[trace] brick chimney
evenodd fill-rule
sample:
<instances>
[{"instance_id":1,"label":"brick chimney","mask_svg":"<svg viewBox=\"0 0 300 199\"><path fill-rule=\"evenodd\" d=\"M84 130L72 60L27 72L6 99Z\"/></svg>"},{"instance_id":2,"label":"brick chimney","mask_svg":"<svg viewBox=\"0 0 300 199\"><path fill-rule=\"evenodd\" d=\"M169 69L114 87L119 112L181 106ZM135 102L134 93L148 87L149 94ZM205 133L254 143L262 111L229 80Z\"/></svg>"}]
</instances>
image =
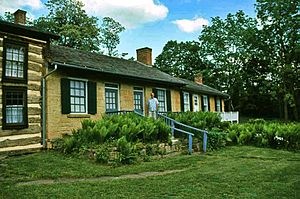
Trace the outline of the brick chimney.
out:
<instances>
[{"instance_id":1,"label":"brick chimney","mask_svg":"<svg viewBox=\"0 0 300 199\"><path fill-rule=\"evenodd\" d=\"M26 11L18 9L14 14L15 25L16 24L20 24L25 25L26 23Z\"/></svg>"},{"instance_id":2,"label":"brick chimney","mask_svg":"<svg viewBox=\"0 0 300 199\"><path fill-rule=\"evenodd\" d=\"M198 84L203 84L203 78L202 73L197 73L194 77L194 82Z\"/></svg>"},{"instance_id":3,"label":"brick chimney","mask_svg":"<svg viewBox=\"0 0 300 199\"><path fill-rule=\"evenodd\" d=\"M137 56L137 61L138 61L147 65L151 67L152 67L152 49L147 47L143 48L141 48L136 50Z\"/></svg>"}]
</instances>

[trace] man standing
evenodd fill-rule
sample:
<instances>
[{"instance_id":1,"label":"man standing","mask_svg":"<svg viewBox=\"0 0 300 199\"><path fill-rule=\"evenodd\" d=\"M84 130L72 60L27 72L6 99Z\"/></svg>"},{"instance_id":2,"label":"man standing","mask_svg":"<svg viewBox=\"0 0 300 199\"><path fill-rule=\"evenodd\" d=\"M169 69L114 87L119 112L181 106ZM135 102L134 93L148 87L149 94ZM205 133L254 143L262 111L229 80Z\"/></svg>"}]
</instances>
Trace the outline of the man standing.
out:
<instances>
[{"instance_id":1,"label":"man standing","mask_svg":"<svg viewBox=\"0 0 300 199\"><path fill-rule=\"evenodd\" d=\"M150 95L150 99L148 101L148 105L149 117L151 117L155 119L157 118L158 105L159 103L157 99L156 97L155 99L154 93L151 93Z\"/></svg>"}]
</instances>

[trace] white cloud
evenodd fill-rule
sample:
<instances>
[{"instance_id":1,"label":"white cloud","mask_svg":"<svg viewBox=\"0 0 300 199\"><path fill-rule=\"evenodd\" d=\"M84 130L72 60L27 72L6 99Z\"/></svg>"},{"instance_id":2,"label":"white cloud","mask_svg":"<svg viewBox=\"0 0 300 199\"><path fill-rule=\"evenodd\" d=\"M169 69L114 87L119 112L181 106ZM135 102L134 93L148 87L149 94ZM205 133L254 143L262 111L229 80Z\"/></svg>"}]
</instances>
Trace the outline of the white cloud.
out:
<instances>
[{"instance_id":1,"label":"white cloud","mask_svg":"<svg viewBox=\"0 0 300 199\"><path fill-rule=\"evenodd\" d=\"M133 28L146 23L161 20L167 16L168 12L168 8L160 3L159 1L155 0L81 0L85 5L85 10L90 14L94 16L103 17L108 16L113 18L119 22L127 28Z\"/></svg>"},{"instance_id":2,"label":"white cloud","mask_svg":"<svg viewBox=\"0 0 300 199\"><path fill-rule=\"evenodd\" d=\"M184 32L191 33L199 30L203 28L203 26L208 25L208 20L200 17L197 17L191 20L187 19L176 20L172 22L172 23L176 24L179 29Z\"/></svg>"},{"instance_id":3,"label":"white cloud","mask_svg":"<svg viewBox=\"0 0 300 199\"><path fill-rule=\"evenodd\" d=\"M29 8L33 10L37 10L43 7L41 0L0 0L0 14L4 14L6 12L14 12L18 9L24 9L24 7L25 7Z\"/></svg>"}]
</instances>

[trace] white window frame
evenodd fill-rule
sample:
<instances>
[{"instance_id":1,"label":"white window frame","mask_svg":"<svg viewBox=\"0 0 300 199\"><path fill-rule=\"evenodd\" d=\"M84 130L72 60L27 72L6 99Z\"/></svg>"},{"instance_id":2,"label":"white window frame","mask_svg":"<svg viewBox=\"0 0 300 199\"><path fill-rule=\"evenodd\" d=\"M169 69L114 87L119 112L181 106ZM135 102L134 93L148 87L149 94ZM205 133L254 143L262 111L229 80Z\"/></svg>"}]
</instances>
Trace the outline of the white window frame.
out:
<instances>
[{"instance_id":1,"label":"white window frame","mask_svg":"<svg viewBox=\"0 0 300 199\"><path fill-rule=\"evenodd\" d=\"M184 108L184 112L190 111L190 94L187 92L183 92L183 100ZM186 100L187 98L187 102Z\"/></svg>"},{"instance_id":2,"label":"white window frame","mask_svg":"<svg viewBox=\"0 0 300 199\"><path fill-rule=\"evenodd\" d=\"M161 112L167 112L167 98L166 93L167 89L163 88L155 88L157 91L157 96L155 96L157 99L159 103L158 107L158 111ZM164 91L164 106L165 110L161 111L160 110L161 106L162 108L161 103L158 98L158 93L159 89L160 91Z\"/></svg>"},{"instance_id":3,"label":"white window frame","mask_svg":"<svg viewBox=\"0 0 300 199\"><path fill-rule=\"evenodd\" d=\"M88 114L88 81L87 79L75 78L67 78L71 81L69 82L74 81L78 81L85 82L85 95L86 93L85 100L85 110L87 111L83 112L72 112L71 107L71 92L70 93L70 114ZM71 90L71 89L70 87L70 92Z\"/></svg>"},{"instance_id":4,"label":"white window frame","mask_svg":"<svg viewBox=\"0 0 300 199\"><path fill-rule=\"evenodd\" d=\"M203 110L204 112L208 112L209 110L208 104L210 103L208 103L209 97L207 95L203 95Z\"/></svg>"},{"instance_id":5,"label":"white window frame","mask_svg":"<svg viewBox=\"0 0 300 199\"><path fill-rule=\"evenodd\" d=\"M117 102L118 103L117 106L118 106L117 111L120 111L120 104L121 100L120 95L120 85L118 83L110 82L105 82L104 85L105 89L104 90L104 97L105 107L105 111L107 111L106 106L106 88L111 89L117 90L118 99ZM114 85L117 87L105 86L108 84Z\"/></svg>"}]
</instances>

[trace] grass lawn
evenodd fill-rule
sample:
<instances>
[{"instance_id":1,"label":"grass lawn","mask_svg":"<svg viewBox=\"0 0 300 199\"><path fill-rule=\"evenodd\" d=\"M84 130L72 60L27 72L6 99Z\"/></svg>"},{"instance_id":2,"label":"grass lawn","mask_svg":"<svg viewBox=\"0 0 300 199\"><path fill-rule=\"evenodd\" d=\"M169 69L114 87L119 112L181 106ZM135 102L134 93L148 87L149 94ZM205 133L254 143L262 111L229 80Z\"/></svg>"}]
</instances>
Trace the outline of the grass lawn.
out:
<instances>
[{"instance_id":1,"label":"grass lawn","mask_svg":"<svg viewBox=\"0 0 300 199\"><path fill-rule=\"evenodd\" d=\"M90 161L69 157L53 152L43 152L15 157L10 157L0 161L0 198L124 198L269 198L300 198L300 154L286 151L252 147L241 146L237 147L228 147L219 151L207 153L206 155L195 154L191 155L179 155L141 164L123 166L114 168L100 165ZM167 170L183 170L179 172L140 178L115 178L103 179L103 176L120 176L145 172L162 172ZM20 184L20 182L36 181L37 180L52 180L51 184L39 184L39 181L34 184ZM93 181L87 181L83 179L96 179ZM67 180L76 180L71 182Z\"/></svg>"}]
</instances>

